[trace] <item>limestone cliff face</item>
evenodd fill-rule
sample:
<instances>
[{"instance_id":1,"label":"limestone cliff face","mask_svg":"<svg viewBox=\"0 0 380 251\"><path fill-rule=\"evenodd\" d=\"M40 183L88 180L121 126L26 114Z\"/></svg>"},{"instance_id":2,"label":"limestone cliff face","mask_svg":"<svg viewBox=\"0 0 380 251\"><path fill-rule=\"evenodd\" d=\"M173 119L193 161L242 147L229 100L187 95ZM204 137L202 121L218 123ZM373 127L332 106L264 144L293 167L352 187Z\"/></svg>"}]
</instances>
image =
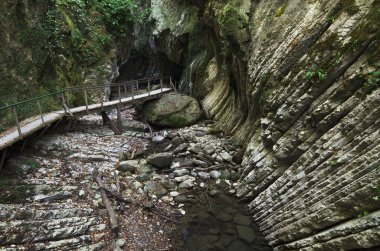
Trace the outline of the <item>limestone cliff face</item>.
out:
<instances>
[{"instance_id":1,"label":"limestone cliff face","mask_svg":"<svg viewBox=\"0 0 380 251\"><path fill-rule=\"evenodd\" d=\"M252 215L275 250L330 250L366 248L380 245L380 133L379 44L380 2L372 0L268 1L185 1L192 8L197 7L198 20L183 25L187 11L177 11L184 1L167 1L158 8L171 10L171 25L166 25L174 36L185 34L204 44L202 50L188 42L185 71L181 82L188 85L194 96L204 97L204 107L217 122L216 128L231 134L239 141L247 146L243 163L238 196L249 202ZM200 23L189 30L189 24ZM155 17L160 22L160 15Z\"/></svg>"}]
</instances>

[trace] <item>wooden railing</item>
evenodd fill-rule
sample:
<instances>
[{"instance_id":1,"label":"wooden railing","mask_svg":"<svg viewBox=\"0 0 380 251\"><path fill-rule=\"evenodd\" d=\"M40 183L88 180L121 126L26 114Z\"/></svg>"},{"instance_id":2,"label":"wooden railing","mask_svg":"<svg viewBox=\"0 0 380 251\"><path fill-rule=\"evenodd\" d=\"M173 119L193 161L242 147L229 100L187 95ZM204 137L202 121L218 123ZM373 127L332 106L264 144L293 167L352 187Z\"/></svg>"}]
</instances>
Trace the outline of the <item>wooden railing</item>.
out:
<instances>
[{"instance_id":1,"label":"wooden railing","mask_svg":"<svg viewBox=\"0 0 380 251\"><path fill-rule=\"evenodd\" d=\"M100 103L103 109L103 103L107 101L112 89L117 91L119 101L121 102L122 94L127 95L129 94L134 100L135 93L146 89L149 96L153 85L160 85L161 91L166 85L176 91L176 87L171 77L166 77L162 78L158 77L150 77L141 79L133 80L107 85L96 85L76 86L68 88L65 88L59 91L36 97L23 101L0 107L0 132L12 127L16 126L20 137L22 137L22 133L20 127L20 121L30 118L31 119L40 119L44 124L44 114L55 111L64 109L65 114L70 114L70 109L79 106L78 103L85 102L81 105L85 105L88 113L89 113L89 104ZM78 98L81 94L82 98ZM131 91L128 93L128 88Z\"/></svg>"}]
</instances>

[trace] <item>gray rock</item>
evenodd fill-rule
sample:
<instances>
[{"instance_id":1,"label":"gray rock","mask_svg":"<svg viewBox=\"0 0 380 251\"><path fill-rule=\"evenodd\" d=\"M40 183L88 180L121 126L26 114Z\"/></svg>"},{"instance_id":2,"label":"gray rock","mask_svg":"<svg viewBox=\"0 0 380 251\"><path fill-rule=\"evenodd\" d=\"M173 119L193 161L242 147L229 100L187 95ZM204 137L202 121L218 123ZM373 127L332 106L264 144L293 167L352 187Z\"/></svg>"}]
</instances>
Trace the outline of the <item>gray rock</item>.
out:
<instances>
[{"instance_id":1,"label":"gray rock","mask_svg":"<svg viewBox=\"0 0 380 251\"><path fill-rule=\"evenodd\" d=\"M234 216L233 221L237 224L245 226L250 226L251 224L251 220L249 216L243 215L237 214L239 215L235 215L235 218Z\"/></svg>"},{"instance_id":2,"label":"gray rock","mask_svg":"<svg viewBox=\"0 0 380 251\"><path fill-rule=\"evenodd\" d=\"M227 251L249 251L251 250L250 247L240 241L236 240L234 241L233 241L231 245L228 247Z\"/></svg>"},{"instance_id":3,"label":"gray rock","mask_svg":"<svg viewBox=\"0 0 380 251\"><path fill-rule=\"evenodd\" d=\"M207 168L209 166L206 162L199 160L194 160L192 161L195 166L198 166L203 168Z\"/></svg>"},{"instance_id":4,"label":"gray rock","mask_svg":"<svg viewBox=\"0 0 380 251\"><path fill-rule=\"evenodd\" d=\"M183 175L185 176L175 177L174 180L179 183L191 178L195 178L188 175Z\"/></svg>"},{"instance_id":5,"label":"gray rock","mask_svg":"<svg viewBox=\"0 0 380 251\"><path fill-rule=\"evenodd\" d=\"M163 180L162 182L161 180L161 184L167 189L171 191L174 190L175 190L176 186L176 183L172 181L168 180Z\"/></svg>"},{"instance_id":6,"label":"gray rock","mask_svg":"<svg viewBox=\"0 0 380 251\"><path fill-rule=\"evenodd\" d=\"M130 131L145 132L149 130L148 126L145 124L141 122L137 121L122 120L122 126L121 124L122 131Z\"/></svg>"},{"instance_id":7,"label":"gray rock","mask_svg":"<svg viewBox=\"0 0 380 251\"><path fill-rule=\"evenodd\" d=\"M137 175L138 174L151 174L153 171L152 167L148 164L139 164L136 170Z\"/></svg>"},{"instance_id":8,"label":"gray rock","mask_svg":"<svg viewBox=\"0 0 380 251\"><path fill-rule=\"evenodd\" d=\"M229 170L224 170L222 171L221 172L221 178L229 180L227 179L230 179L231 175Z\"/></svg>"},{"instance_id":9,"label":"gray rock","mask_svg":"<svg viewBox=\"0 0 380 251\"><path fill-rule=\"evenodd\" d=\"M193 146L188 149L191 153L198 154L202 152L200 151L202 151L200 147L196 145Z\"/></svg>"},{"instance_id":10,"label":"gray rock","mask_svg":"<svg viewBox=\"0 0 380 251\"><path fill-rule=\"evenodd\" d=\"M177 170L173 171L174 176L176 177L183 176L189 174L189 171L186 169L179 169L181 170Z\"/></svg>"},{"instance_id":11,"label":"gray rock","mask_svg":"<svg viewBox=\"0 0 380 251\"><path fill-rule=\"evenodd\" d=\"M209 145L204 146L203 151L206 155L213 155L215 152L215 147L211 144L207 144Z\"/></svg>"},{"instance_id":12,"label":"gray rock","mask_svg":"<svg viewBox=\"0 0 380 251\"><path fill-rule=\"evenodd\" d=\"M173 154L172 152L169 152L165 153L159 153L148 156L147 161L148 163L160 168L170 167L173 158Z\"/></svg>"},{"instance_id":13,"label":"gray rock","mask_svg":"<svg viewBox=\"0 0 380 251\"><path fill-rule=\"evenodd\" d=\"M155 135L154 137L153 135L152 142L157 144L162 143L165 139L166 138L161 135Z\"/></svg>"},{"instance_id":14,"label":"gray rock","mask_svg":"<svg viewBox=\"0 0 380 251\"><path fill-rule=\"evenodd\" d=\"M198 175L202 180L209 180L210 178L210 174L207 172L199 172Z\"/></svg>"},{"instance_id":15,"label":"gray rock","mask_svg":"<svg viewBox=\"0 0 380 251\"><path fill-rule=\"evenodd\" d=\"M223 158L222 159L228 162L232 162L232 155L230 155L230 154L226 152L223 152L219 155Z\"/></svg>"},{"instance_id":16,"label":"gray rock","mask_svg":"<svg viewBox=\"0 0 380 251\"><path fill-rule=\"evenodd\" d=\"M183 143L182 139L178 136L176 138L175 136L172 140L173 145L178 146L182 144Z\"/></svg>"},{"instance_id":17,"label":"gray rock","mask_svg":"<svg viewBox=\"0 0 380 251\"><path fill-rule=\"evenodd\" d=\"M190 200L185 196L183 195L179 195L175 197L174 200L175 202L180 203L186 203Z\"/></svg>"},{"instance_id":18,"label":"gray rock","mask_svg":"<svg viewBox=\"0 0 380 251\"><path fill-rule=\"evenodd\" d=\"M220 194L220 191L216 189L211 189L213 190L209 191L209 195L213 197L214 197Z\"/></svg>"},{"instance_id":19,"label":"gray rock","mask_svg":"<svg viewBox=\"0 0 380 251\"><path fill-rule=\"evenodd\" d=\"M167 190L159 183L153 181L149 181L145 184L144 189L144 191L145 193L149 192L158 196L163 196L167 194Z\"/></svg>"},{"instance_id":20,"label":"gray rock","mask_svg":"<svg viewBox=\"0 0 380 251\"><path fill-rule=\"evenodd\" d=\"M206 135L207 133L203 131L197 131L195 134L196 137L202 137Z\"/></svg>"},{"instance_id":21,"label":"gray rock","mask_svg":"<svg viewBox=\"0 0 380 251\"><path fill-rule=\"evenodd\" d=\"M120 162L120 163L117 169L120 171L127 172L135 173L134 172L136 171L138 163L136 160L126 160L128 161L124 161Z\"/></svg>"},{"instance_id":22,"label":"gray rock","mask_svg":"<svg viewBox=\"0 0 380 251\"><path fill-rule=\"evenodd\" d=\"M229 222L233 220L231 219L233 219L231 215L225 213L221 213L217 215L216 218L223 222Z\"/></svg>"},{"instance_id":23,"label":"gray rock","mask_svg":"<svg viewBox=\"0 0 380 251\"><path fill-rule=\"evenodd\" d=\"M122 247L126 244L126 240L124 239L119 239L116 241L116 245L119 247Z\"/></svg>"},{"instance_id":24,"label":"gray rock","mask_svg":"<svg viewBox=\"0 0 380 251\"><path fill-rule=\"evenodd\" d=\"M230 235L224 234L222 234L219 240L219 243L224 247L225 247L229 246L232 242L234 238Z\"/></svg>"},{"instance_id":25,"label":"gray rock","mask_svg":"<svg viewBox=\"0 0 380 251\"><path fill-rule=\"evenodd\" d=\"M150 176L148 174L144 173L141 174L137 176L136 175L136 179L135 177L136 181L140 182L144 182L149 180L150 178Z\"/></svg>"},{"instance_id":26,"label":"gray rock","mask_svg":"<svg viewBox=\"0 0 380 251\"><path fill-rule=\"evenodd\" d=\"M80 190L79 192L79 196L82 197L84 197L86 193L84 190Z\"/></svg>"},{"instance_id":27,"label":"gray rock","mask_svg":"<svg viewBox=\"0 0 380 251\"><path fill-rule=\"evenodd\" d=\"M237 229L240 239L244 241L244 242L251 243L255 240L256 236L255 232L250 227L239 225L237 225Z\"/></svg>"},{"instance_id":28,"label":"gray rock","mask_svg":"<svg viewBox=\"0 0 380 251\"><path fill-rule=\"evenodd\" d=\"M174 149L173 153L176 154L184 152L187 150L187 145L188 144L184 143L182 144L181 144Z\"/></svg>"},{"instance_id":29,"label":"gray rock","mask_svg":"<svg viewBox=\"0 0 380 251\"><path fill-rule=\"evenodd\" d=\"M194 185L195 178L193 177L192 177L188 178L188 179L184 181L179 184L179 188L191 188L195 186L195 183Z\"/></svg>"},{"instance_id":30,"label":"gray rock","mask_svg":"<svg viewBox=\"0 0 380 251\"><path fill-rule=\"evenodd\" d=\"M218 228L209 228L208 231L210 234L219 234L220 233L220 229Z\"/></svg>"},{"instance_id":31,"label":"gray rock","mask_svg":"<svg viewBox=\"0 0 380 251\"><path fill-rule=\"evenodd\" d=\"M141 189L143 185L138 181L137 181L133 182L133 184L134 188L138 190L140 187Z\"/></svg>"},{"instance_id":32,"label":"gray rock","mask_svg":"<svg viewBox=\"0 0 380 251\"><path fill-rule=\"evenodd\" d=\"M217 179L221 176L221 172L214 170L210 172L210 174L211 178L216 179Z\"/></svg>"},{"instance_id":33,"label":"gray rock","mask_svg":"<svg viewBox=\"0 0 380 251\"><path fill-rule=\"evenodd\" d=\"M175 191L171 191L173 192L170 192L170 196L175 197L179 195L179 192Z\"/></svg>"}]
</instances>

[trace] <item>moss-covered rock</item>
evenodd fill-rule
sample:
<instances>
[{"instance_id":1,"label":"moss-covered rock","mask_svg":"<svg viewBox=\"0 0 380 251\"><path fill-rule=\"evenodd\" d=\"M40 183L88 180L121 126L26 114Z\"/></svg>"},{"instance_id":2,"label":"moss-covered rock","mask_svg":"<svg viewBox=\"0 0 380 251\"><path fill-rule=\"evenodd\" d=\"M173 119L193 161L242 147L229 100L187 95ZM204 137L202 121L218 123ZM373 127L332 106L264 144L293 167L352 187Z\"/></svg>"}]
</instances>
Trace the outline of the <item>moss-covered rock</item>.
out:
<instances>
[{"instance_id":1,"label":"moss-covered rock","mask_svg":"<svg viewBox=\"0 0 380 251\"><path fill-rule=\"evenodd\" d=\"M144 116L149 123L160 126L172 127L176 128L190 125L200 119L202 115L202 111L197 100L189 96L177 93L169 93L171 94L164 95L161 99L144 104L143 111Z\"/></svg>"}]
</instances>

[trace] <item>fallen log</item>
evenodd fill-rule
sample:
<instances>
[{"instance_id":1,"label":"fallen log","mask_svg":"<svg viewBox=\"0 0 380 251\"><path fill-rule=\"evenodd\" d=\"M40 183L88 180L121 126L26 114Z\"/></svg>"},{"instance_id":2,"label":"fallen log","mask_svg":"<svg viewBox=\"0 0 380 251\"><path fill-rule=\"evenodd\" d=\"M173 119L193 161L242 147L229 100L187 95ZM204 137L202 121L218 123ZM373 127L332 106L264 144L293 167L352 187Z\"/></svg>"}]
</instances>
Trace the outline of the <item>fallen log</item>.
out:
<instances>
[{"instance_id":1,"label":"fallen log","mask_svg":"<svg viewBox=\"0 0 380 251\"><path fill-rule=\"evenodd\" d=\"M102 200L105 205L109 218L112 232L117 236L119 231L119 227L116 215L108 198L106 192L104 185L101 179L101 175L98 175L95 179L100 189L100 193L102 198Z\"/></svg>"},{"instance_id":2,"label":"fallen log","mask_svg":"<svg viewBox=\"0 0 380 251\"><path fill-rule=\"evenodd\" d=\"M103 124L107 124L115 134L116 135L121 135L122 133L120 129L116 126L108 116L106 112L104 111L102 111L101 114L103 120Z\"/></svg>"}]
</instances>

